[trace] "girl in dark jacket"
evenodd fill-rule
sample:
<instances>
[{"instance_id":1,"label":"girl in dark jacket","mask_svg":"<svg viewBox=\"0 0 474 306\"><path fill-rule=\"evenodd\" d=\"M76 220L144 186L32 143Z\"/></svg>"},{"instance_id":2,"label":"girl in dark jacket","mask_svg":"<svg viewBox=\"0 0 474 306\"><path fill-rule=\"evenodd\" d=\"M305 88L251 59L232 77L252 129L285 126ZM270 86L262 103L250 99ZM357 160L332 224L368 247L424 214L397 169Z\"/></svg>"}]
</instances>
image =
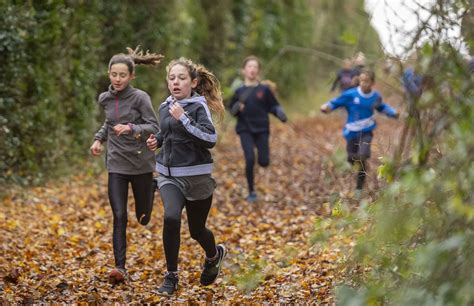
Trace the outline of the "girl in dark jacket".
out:
<instances>
[{"instance_id":1,"label":"girl in dark jacket","mask_svg":"<svg viewBox=\"0 0 474 306\"><path fill-rule=\"evenodd\" d=\"M204 67L184 58L180 58L171 62L167 67L167 78L168 88L171 94L161 105L159 109L160 132L155 135L151 135L147 142L149 149L153 151L160 147L156 160L156 169L159 174L158 185L164 208L163 244L166 258L167 268L163 283L156 291L161 295L172 295L178 288L178 257L180 242L181 211L186 208L190 233L192 238L198 242L204 250L206 255L200 281L202 285L208 285L213 283L219 275L223 259L226 255L226 250L223 244L216 245L214 235L205 225L211 207L213 194L216 184L211 175L213 164L212 156L209 150L214 146L217 140L217 134L211 118L211 112L217 113L222 118L224 111L219 83L216 77Z\"/></svg>"},{"instance_id":2,"label":"girl in dark jacket","mask_svg":"<svg viewBox=\"0 0 474 306\"><path fill-rule=\"evenodd\" d=\"M246 163L246 168L245 172L248 185L249 194L246 198L248 202L254 202L258 199L254 187L254 170L255 158L254 149L257 148L258 154L258 164L263 167L267 167L270 163L269 154L269 137L270 131L268 114L271 113L277 117L283 122L287 121L286 115L269 87L259 82L259 75L261 66L258 58L254 56L250 56L244 59L242 66L242 73L244 77L244 85L238 88L231 100L229 107L232 114L237 117L236 132L239 134Z\"/></svg>"},{"instance_id":3,"label":"girl in dark jacket","mask_svg":"<svg viewBox=\"0 0 474 306\"><path fill-rule=\"evenodd\" d=\"M155 54L148 54L144 56L129 49L129 55L117 54L112 57L108 66L108 73L111 84L108 90L99 95L98 103L104 110L106 118L105 122L101 129L95 134L94 141L90 149L93 156L99 156L103 149L102 143L107 142L106 164L108 171L108 195L113 214L113 245L116 268L109 273L109 282L114 283L123 282L125 278L127 210L128 189L131 184L135 201L136 216L140 224L145 225L150 221L154 197L153 180L154 154L146 149L146 138L158 131L158 122L149 95L145 92L132 87L129 82L135 78L135 64L157 65L163 56Z\"/></svg>"}]
</instances>

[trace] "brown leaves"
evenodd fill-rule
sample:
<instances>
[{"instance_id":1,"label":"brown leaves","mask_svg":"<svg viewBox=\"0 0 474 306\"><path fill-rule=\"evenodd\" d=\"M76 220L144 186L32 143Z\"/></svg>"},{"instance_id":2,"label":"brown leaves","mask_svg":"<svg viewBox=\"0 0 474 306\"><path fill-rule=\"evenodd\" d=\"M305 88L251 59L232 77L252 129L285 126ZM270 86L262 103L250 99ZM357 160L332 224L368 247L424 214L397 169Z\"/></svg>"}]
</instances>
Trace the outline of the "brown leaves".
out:
<instances>
[{"instance_id":1,"label":"brown leaves","mask_svg":"<svg viewBox=\"0 0 474 306\"><path fill-rule=\"evenodd\" d=\"M15 284L17 284L18 280L18 279L20 276L20 271L17 269L13 269L4 277L4 281L7 282Z\"/></svg>"},{"instance_id":2,"label":"brown leaves","mask_svg":"<svg viewBox=\"0 0 474 306\"><path fill-rule=\"evenodd\" d=\"M338 148L344 148L344 142L340 134L341 118L336 116L302 120L292 126L274 122L271 139L271 166L265 169L256 168L256 186L259 197L258 203L249 204L243 199L247 194L244 173L244 162L238 138L231 130L223 135L214 155L216 162L215 178L218 184L207 225L213 232L218 243L224 243L229 250L229 255L224 263L223 274L214 285L203 287L198 284L204 253L197 243L190 238L185 214L183 214L179 268L180 288L176 296L169 298L159 296L152 292L160 285L165 269L165 262L162 245L162 205L157 194L151 223L146 226L139 225L134 214L133 196L130 190L129 209L127 263L129 278L124 285L111 286L107 281L108 274L114 266L112 246L112 215L107 195L106 176L78 175L58 184L12 192L1 201L0 209L0 292L5 302L14 303L32 302L147 303L171 302L178 303L334 303L333 287L341 278L345 255L336 247L337 237L324 246L309 243L314 227L314 219L319 216L331 216L337 198L353 188L353 176L339 172L331 154ZM341 242L350 245L350 240Z\"/></svg>"}]
</instances>

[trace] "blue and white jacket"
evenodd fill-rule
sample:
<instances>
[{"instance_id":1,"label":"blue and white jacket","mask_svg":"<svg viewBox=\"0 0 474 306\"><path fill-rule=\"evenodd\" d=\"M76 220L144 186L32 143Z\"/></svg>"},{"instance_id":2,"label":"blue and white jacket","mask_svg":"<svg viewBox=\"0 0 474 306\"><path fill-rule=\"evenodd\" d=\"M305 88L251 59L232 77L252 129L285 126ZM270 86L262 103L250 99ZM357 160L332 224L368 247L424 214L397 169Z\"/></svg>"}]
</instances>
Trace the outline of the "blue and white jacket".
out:
<instances>
[{"instance_id":1,"label":"blue and white jacket","mask_svg":"<svg viewBox=\"0 0 474 306\"><path fill-rule=\"evenodd\" d=\"M195 94L190 98L176 101L172 96L168 97L160 106L158 115L159 119L160 131L155 135L157 139L160 150L156 157L156 171L165 176L173 176L177 177L210 174L213 168L213 160L209 149L215 146L217 139L217 134L212 122L211 115L205 97ZM174 119L169 112L169 108L172 103L178 103L184 108L185 112L178 120Z\"/></svg>"},{"instance_id":2,"label":"blue and white jacket","mask_svg":"<svg viewBox=\"0 0 474 306\"><path fill-rule=\"evenodd\" d=\"M421 95L422 91L422 86L423 80L422 76L416 74L413 68L409 67L409 68L405 69L404 74L403 72L402 80L405 91L409 97L418 97Z\"/></svg>"},{"instance_id":3,"label":"blue and white jacket","mask_svg":"<svg viewBox=\"0 0 474 306\"><path fill-rule=\"evenodd\" d=\"M357 136L358 132L370 132L376 128L376 122L374 118L374 109L385 114L389 117L397 118L397 111L387 104L383 103L382 98L379 92L374 90L367 94L363 93L360 87L357 87L344 92L338 97L326 103L327 106L332 110L343 106L347 111L348 115L346 123L343 129L343 136L347 139L351 139Z\"/></svg>"}]
</instances>

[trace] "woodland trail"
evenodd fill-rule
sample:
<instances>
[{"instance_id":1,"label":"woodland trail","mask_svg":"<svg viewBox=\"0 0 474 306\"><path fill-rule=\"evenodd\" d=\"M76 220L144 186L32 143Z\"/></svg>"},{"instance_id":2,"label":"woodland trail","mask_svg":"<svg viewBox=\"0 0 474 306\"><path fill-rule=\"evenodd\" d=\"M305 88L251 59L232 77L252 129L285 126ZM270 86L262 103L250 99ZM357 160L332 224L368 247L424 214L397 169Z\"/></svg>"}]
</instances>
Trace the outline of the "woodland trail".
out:
<instances>
[{"instance_id":1,"label":"woodland trail","mask_svg":"<svg viewBox=\"0 0 474 306\"><path fill-rule=\"evenodd\" d=\"M180 259L180 289L174 297L164 298L152 293L161 282L165 266L161 235L163 208L157 195L151 223L145 227L139 226L134 214L133 201L129 201L129 214L127 263L130 279L127 283L114 287L107 283L107 274L113 265L111 238L112 219L107 197L105 172L98 176L82 174L73 177L64 183L10 193L1 200L0 212L0 247L0 303L61 302L140 303L144 302L219 303L303 303L334 303L333 287L339 282L344 271L344 254L330 243L324 248L310 245L310 241L316 219L330 217L333 205L339 197L348 198L355 208L359 203L351 199L355 185L354 178L346 168L345 149L341 131L344 116L341 112L326 116L301 119L292 125L272 122L271 164L268 169L256 169L256 183L259 201L251 205L243 199L246 194L243 155L232 124L227 125L221 133L219 144L213 151L216 164L214 176L218 184L208 224L219 242L224 242L229 251L220 279L213 286L201 287L198 282L204 253L195 241L191 240L183 213ZM375 133L366 197L370 199L375 196L382 183L376 180L376 170L379 156L391 154L401 129L401 123L377 115L379 126Z\"/></svg>"}]
</instances>

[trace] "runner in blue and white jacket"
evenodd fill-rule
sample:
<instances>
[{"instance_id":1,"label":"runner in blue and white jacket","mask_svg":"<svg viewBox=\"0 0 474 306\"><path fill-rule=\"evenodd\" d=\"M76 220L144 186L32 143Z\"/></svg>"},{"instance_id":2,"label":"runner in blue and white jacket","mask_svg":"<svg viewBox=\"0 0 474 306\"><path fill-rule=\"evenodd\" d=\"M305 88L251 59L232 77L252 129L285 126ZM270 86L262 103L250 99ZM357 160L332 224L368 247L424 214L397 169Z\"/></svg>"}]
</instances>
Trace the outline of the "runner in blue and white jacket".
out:
<instances>
[{"instance_id":1,"label":"runner in blue and white jacket","mask_svg":"<svg viewBox=\"0 0 474 306\"><path fill-rule=\"evenodd\" d=\"M349 115L343 129L343 135L347 142L348 161L352 164L357 164L359 167L357 179L357 189L361 190L365 181L366 173L366 161L370 156L370 147L373 136L373 131L376 127L376 122L374 118L374 110L383 113L389 117L394 118L398 118L398 112L383 101L380 93L372 88L375 82L375 73L369 70L363 70L360 75L360 86L356 88L348 90L338 97L322 105L321 110L324 113L328 113L337 108L344 107Z\"/></svg>"}]
</instances>

